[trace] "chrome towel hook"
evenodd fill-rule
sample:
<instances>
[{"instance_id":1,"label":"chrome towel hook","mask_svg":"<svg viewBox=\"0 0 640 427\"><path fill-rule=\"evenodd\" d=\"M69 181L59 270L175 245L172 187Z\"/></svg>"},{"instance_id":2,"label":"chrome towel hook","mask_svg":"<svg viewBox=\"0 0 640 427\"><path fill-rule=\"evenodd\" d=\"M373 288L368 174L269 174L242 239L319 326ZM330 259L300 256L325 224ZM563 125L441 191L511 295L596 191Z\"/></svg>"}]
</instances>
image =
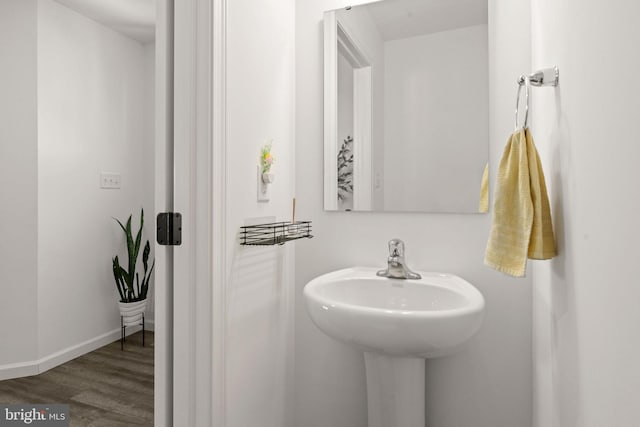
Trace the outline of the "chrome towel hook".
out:
<instances>
[{"instance_id":1,"label":"chrome towel hook","mask_svg":"<svg viewBox=\"0 0 640 427\"><path fill-rule=\"evenodd\" d=\"M519 130L518 121L519 100L522 86L525 86L525 98L526 103L525 108L525 116L522 128L526 128L528 120L529 100L529 94L530 86L534 86L538 87L545 86L557 86L559 82L559 70L557 66L552 67L554 68L550 68L539 70L529 75L522 75L517 79L518 87L515 114L515 129Z\"/></svg>"},{"instance_id":2,"label":"chrome towel hook","mask_svg":"<svg viewBox=\"0 0 640 427\"><path fill-rule=\"evenodd\" d=\"M557 86L559 81L559 70L557 66L552 67L554 68L550 68L539 70L527 76L531 85L536 87L545 86ZM525 82L525 75L521 75L518 79L518 84L522 86Z\"/></svg>"},{"instance_id":3,"label":"chrome towel hook","mask_svg":"<svg viewBox=\"0 0 640 427\"><path fill-rule=\"evenodd\" d=\"M518 87L516 104L515 113L515 130L519 130L518 122L518 118L520 98L521 91L523 84L525 87L525 115L523 124L522 129L526 128L528 119L529 101L530 83L529 76L524 76L524 75L520 77L523 79L523 83L519 83Z\"/></svg>"}]
</instances>

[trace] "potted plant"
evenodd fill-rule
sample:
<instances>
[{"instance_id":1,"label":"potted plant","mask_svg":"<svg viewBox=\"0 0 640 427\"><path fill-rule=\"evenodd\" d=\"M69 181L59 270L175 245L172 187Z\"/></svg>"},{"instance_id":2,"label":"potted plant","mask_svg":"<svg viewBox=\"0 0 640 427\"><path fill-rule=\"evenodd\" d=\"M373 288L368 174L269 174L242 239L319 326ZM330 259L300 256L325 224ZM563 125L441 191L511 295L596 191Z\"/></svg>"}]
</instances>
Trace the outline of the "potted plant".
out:
<instances>
[{"instance_id":1,"label":"potted plant","mask_svg":"<svg viewBox=\"0 0 640 427\"><path fill-rule=\"evenodd\" d=\"M337 178L338 182L338 200L343 202L353 196L353 173L354 167L353 163L354 159L353 148L353 139L351 136L347 136L342 145L338 153L337 160L338 174Z\"/></svg>"},{"instance_id":2,"label":"potted plant","mask_svg":"<svg viewBox=\"0 0 640 427\"><path fill-rule=\"evenodd\" d=\"M136 324L141 320L146 308L147 296L150 280L155 264L155 259L149 269L150 242L147 240L143 250L142 258L144 270L141 281L136 268L141 243L144 220L144 212L141 208L140 221L140 227L134 240L132 232L132 215L130 215L125 226L117 219L113 218L118 222L125 235L128 255L128 270L121 266L117 255L112 259L113 267L113 272L116 284L120 297L119 306L124 326Z\"/></svg>"}]
</instances>

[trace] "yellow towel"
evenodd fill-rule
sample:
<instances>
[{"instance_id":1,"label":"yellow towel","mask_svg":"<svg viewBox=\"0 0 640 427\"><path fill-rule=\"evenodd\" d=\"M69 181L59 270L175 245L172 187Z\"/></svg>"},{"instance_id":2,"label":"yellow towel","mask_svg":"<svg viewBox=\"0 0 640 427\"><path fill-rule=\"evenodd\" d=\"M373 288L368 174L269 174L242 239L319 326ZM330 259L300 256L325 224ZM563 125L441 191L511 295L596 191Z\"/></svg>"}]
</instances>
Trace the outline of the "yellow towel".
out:
<instances>
[{"instance_id":1,"label":"yellow towel","mask_svg":"<svg viewBox=\"0 0 640 427\"><path fill-rule=\"evenodd\" d=\"M524 276L527 256L531 259L549 259L557 255L547 192L541 163L530 132L528 128L516 131L509 139L498 169L497 186L494 197L493 223L484 259L486 265L504 273L518 277Z\"/></svg>"},{"instance_id":2,"label":"yellow towel","mask_svg":"<svg viewBox=\"0 0 640 427\"><path fill-rule=\"evenodd\" d=\"M489 163L487 163L484 169L481 182L480 198L479 203L479 213L487 213L489 209L488 185Z\"/></svg>"}]
</instances>

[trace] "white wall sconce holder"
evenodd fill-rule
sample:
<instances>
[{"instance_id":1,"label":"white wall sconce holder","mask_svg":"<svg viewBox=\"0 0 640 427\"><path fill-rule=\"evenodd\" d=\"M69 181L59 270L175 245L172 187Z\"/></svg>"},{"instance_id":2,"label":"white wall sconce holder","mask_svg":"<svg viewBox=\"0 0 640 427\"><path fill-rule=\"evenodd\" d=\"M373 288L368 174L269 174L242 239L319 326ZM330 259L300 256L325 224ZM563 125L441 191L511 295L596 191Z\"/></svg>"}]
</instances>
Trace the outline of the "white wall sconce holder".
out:
<instances>
[{"instance_id":1,"label":"white wall sconce holder","mask_svg":"<svg viewBox=\"0 0 640 427\"><path fill-rule=\"evenodd\" d=\"M260 202L268 202L270 199L270 186L275 180L275 173L263 173L261 166L257 166L257 200Z\"/></svg>"}]
</instances>

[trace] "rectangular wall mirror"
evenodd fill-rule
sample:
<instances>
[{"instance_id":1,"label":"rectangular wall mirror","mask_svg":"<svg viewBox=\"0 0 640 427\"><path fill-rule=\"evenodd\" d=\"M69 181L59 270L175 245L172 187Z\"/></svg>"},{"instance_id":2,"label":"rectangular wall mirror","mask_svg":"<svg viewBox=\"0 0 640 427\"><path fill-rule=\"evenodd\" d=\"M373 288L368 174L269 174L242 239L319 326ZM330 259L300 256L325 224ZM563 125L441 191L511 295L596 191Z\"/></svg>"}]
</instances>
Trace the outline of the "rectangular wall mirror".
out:
<instances>
[{"instance_id":1,"label":"rectangular wall mirror","mask_svg":"<svg viewBox=\"0 0 640 427\"><path fill-rule=\"evenodd\" d=\"M487 0L385 0L324 13L324 208L333 211L375 211L475 213L480 211L481 186L488 159L488 132L489 118Z\"/></svg>"}]
</instances>

